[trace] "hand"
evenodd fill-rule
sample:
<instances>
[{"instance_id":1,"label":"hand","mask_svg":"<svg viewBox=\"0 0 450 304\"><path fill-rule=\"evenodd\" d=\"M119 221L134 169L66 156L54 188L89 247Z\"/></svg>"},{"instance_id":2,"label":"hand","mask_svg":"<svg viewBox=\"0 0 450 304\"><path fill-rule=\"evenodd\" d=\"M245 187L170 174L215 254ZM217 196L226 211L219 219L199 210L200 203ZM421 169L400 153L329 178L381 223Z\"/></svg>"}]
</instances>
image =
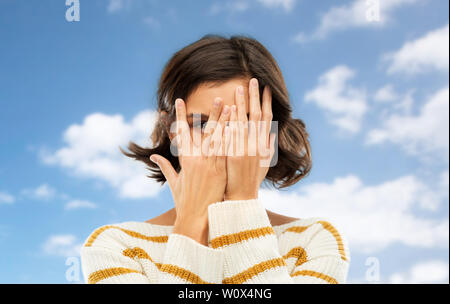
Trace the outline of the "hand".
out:
<instances>
[{"instance_id":1,"label":"hand","mask_svg":"<svg viewBox=\"0 0 450 304\"><path fill-rule=\"evenodd\" d=\"M176 114L177 134L175 139L177 144L181 169L178 174L167 159L159 155L154 154L149 157L158 165L167 180L174 199L176 212L176 219L173 232L186 235L207 246L208 230L208 205L223 200L226 184L226 160L225 153L218 153L226 151L226 140L225 124L230 118L230 108L226 105L222 111L221 100L214 104L200 142L192 140L190 129L187 122L185 105L183 99L176 99ZM201 153L192 153L197 149L201 148Z\"/></svg>"},{"instance_id":2,"label":"hand","mask_svg":"<svg viewBox=\"0 0 450 304\"><path fill-rule=\"evenodd\" d=\"M263 94L262 110L261 111L258 83L256 78L252 78L249 84L249 120L248 122L246 111L244 93L242 86L238 87L235 94L235 101L236 105L231 105L231 115L229 124L232 140L227 153L227 183L224 200L245 200L258 198L258 190L268 171L269 165L275 150L275 134L270 134L272 116L272 100L269 86L265 86Z\"/></svg>"}]
</instances>

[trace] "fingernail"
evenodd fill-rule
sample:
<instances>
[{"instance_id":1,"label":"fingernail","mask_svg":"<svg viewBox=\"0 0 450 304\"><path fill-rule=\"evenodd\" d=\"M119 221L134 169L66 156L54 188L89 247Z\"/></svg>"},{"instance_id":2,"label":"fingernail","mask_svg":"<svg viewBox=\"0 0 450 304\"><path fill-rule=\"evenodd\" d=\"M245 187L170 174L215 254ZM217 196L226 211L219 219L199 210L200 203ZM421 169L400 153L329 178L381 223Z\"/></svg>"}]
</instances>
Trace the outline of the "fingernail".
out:
<instances>
[{"instance_id":1,"label":"fingernail","mask_svg":"<svg viewBox=\"0 0 450 304\"><path fill-rule=\"evenodd\" d=\"M181 106L182 102L182 100L181 99L177 99L176 102L176 104L179 108Z\"/></svg>"},{"instance_id":2,"label":"fingernail","mask_svg":"<svg viewBox=\"0 0 450 304\"><path fill-rule=\"evenodd\" d=\"M158 164L157 159L158 158L153 155L151 155L150 158L150 160L156 164Z\"/></svg>"},{"instance_id":3,"label":"fingernail","mask_svg":"<svg viewBox=\"0 0 450 304\"><path fill-rule=\"evenodd\" d=\"M236 105L232 105L231 107L231 111L234 112L236 112Z\"/></svg>"},{"instance_id":4,"label":"fingernail","mask_svg":"<svg viewBox=\"0 0 450 304\"><path fill-rule=\"evenodd\" d=\"M225 105L223 111L224 114L228 114L230 109L228 105Z\"/></svg>"},{"instance_id":5,"label":"fingernail","mask_svg":"<svg viewBox=\"0 0 450 304\"><path fill-rule=\"evenodd\" d=\"M243 86L238 86L238 92L241 96L242 94L243 96L244 92Z\"/></svg>"},{"instance_id":6,"label":"fingernail","mask_svg":"<svg viewBox=\"0 0 450 304\"><path fill-rule=\"evenodd\" d=\"M251 80L251 84L253 87L257 87L258 83L257 79L256 78L252 78Z\"/></svg>"},{"instance_id":7,"label":"fingernail","mask_svg":"<svg viewBox=\"0 0 450 304\"><path fill-rule=\"evenodd\" d=\"M218 96L214 101L214 106L217 107L220 105L221 100Z\"/></svg>"}]
</instances>

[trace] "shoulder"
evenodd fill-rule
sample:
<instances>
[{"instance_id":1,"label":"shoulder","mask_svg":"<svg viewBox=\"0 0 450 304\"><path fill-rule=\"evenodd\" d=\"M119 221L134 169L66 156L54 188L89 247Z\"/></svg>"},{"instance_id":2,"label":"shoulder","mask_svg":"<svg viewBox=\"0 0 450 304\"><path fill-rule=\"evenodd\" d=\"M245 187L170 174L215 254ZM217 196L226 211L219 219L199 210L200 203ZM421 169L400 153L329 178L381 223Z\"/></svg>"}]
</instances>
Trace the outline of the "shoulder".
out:
<instances>
[{"instance_id":1,"label":"shoulder","mask_svg":"<svg viewBox=\"0 0 450 304\"><path fill-rule=\"evenodd\" d=\"M287 224L300 219L297 218L291 217L290 217L280 214L273 212L267 209L265 209L271 225L274 226L278 226Z\"/></svg>"},{"instance_id":2,"label":"shoulder","mask_svg":"<svg viewBox=\"0 0 450 304\"><path fill-rule=\"evenodd\" d=\"M125 222L103 225L96 228L87 236L83 243L82 248L97 247L113 247L119 243L121 245L128 245L140 240L145 241L166 242L166 241L170 226L161 226L155 225L145 222L128 221Z\"/></svg>"},{"instance_id":3,"label":"shoulder","mask_svg":"<svg viewBox=\"0 0 450 304\"><path fill-rule=\"evenodd\" d=\"M167 226L172 225L173 225L176 219L176 213L175 208L173 208L153 218L146 221L145 222L150 224Z\"/></svg>"},{"instance_id":4,"label":"shoulder","mask_svg":"<svg viewBox=\"0 0 450 304\"><path fill-rule=\"evenodd\" d=\"M322 254L327 254L339 256L343 261L350 261L350 252L347 239L339 225L329 219L320 217L312 217L308 218L298 219L286 224L273 227L279 236L280 240L284 240L291 244L300 243L310 251L323 251Z\"/></svg>"}]
</instances>

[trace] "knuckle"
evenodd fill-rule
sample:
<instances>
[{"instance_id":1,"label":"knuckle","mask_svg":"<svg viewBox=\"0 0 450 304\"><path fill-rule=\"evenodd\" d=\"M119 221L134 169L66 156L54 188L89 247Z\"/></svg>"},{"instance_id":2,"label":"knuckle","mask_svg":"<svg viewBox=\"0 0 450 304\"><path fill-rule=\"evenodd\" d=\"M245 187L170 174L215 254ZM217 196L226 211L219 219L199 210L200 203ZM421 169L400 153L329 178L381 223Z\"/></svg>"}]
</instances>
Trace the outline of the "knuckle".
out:
<instances>
[{"instance_id":1,"label":"knuckle","mask_svg":"<svg viewBox=\"0 0 450 304\"><path fill-rule=\"evenodd\" d=\"M267 113L264 113L262 118L267 121L271 121L273 119L273 115L270 111L270 113L265 112Z\"/></svg>"},{"instance_id":2,"label":"knuckle","mask_svg":"<svg viewBox=\"0 0 450 304\"><path fill-rule=\"evenodd\" d=\"M259 120L261 119L261 111L257 110L255 110L254 112L253 110L252 116L254 119Z\"/></svg>"}]
</instances>

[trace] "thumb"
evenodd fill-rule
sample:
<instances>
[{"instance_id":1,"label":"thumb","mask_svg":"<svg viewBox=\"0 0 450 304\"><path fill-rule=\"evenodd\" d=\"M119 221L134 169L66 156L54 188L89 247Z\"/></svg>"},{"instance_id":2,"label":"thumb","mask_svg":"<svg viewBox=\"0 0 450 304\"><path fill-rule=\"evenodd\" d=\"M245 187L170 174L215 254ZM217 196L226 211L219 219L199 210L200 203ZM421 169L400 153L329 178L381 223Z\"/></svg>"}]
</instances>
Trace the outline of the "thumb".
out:
<instances>
[{"instance_id":1,"label":"thumb","mask_svg":"<svg viewBox=\"0 0 450 304\"><path fill-rule=\"evenodd\" d=\"M165 158L157 154L153 154L149 157L151 161L158 165L169 184L170 188L173 189L173 185L175 185L175 181L178 176L177 172L175 170L169 161Z\"/></svg>"}]
</instances>

